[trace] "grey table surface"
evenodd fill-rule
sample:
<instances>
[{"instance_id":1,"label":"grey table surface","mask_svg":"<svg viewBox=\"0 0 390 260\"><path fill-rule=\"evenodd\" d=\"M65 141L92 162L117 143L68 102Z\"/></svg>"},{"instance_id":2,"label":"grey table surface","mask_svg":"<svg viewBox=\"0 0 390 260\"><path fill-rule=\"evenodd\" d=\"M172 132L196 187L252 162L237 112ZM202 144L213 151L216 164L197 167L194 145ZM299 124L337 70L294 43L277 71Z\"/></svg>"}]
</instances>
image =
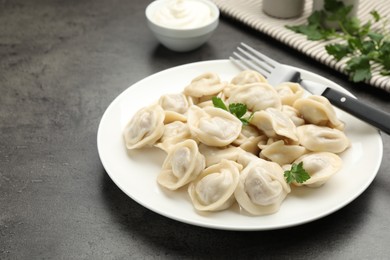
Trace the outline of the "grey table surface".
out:
<instances>
[{"instance_id":1,"label":"grey table surface","mask_svg":"<svg viewBox=\"0 0 390 260\"><path fill-rule=\"evenodd\" d=\"M132 84L154 73L175 66L192 62L227 58L241 40L262 50L282 62L315 72L341 85L365 102L390 112L390 94L368 86L349 82L346 77L312 60L268 37L223 16L217 31L206 45L189 53L174 53L159 45L146 26L144 11L150 1L132 0L51 0L1 0L0 7L0 259L133 259L156 258L285 258L320 259L388 259L390 255L390 150L390 137L383 133L384 156L377 176L365 192L348 205L328 216L304 225L276 230L248 232L209 229L181 223L156 214L133 201L116 186L105 171L98 156L96 136L100 119L111 101Z\"/></svg>"}]
</instances>

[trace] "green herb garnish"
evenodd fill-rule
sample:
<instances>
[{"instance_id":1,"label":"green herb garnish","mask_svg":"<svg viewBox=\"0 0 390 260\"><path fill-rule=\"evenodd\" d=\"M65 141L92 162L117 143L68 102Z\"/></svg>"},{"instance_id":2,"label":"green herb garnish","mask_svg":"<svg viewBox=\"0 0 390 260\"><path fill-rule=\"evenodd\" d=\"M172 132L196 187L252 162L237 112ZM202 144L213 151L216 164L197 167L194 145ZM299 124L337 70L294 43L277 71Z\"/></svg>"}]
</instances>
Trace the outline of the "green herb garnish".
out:
<instances>
[{"instance_id":1,"label":"green herb garnish","mask_svg":"<svg viewBox=\"0 0 390 260\"><path fill-rule=\"evenodd\" d=\"M285 178L287 183L289 184L293 182L302 183L310 179L310 176L303 167L303 162L301 162L297 164L293 163L290 170L288 170L284 172L284 176Z\"/></svg>"},{"instance_id":2,"label":"green herb garnish","mask_svg":"<svg viewBox=\"0 0 390 260\"><path fill-rule=\"evenodd\" d=\"M342 43L329 44L325 46L327 53L332 56L338 61L342 59L346 59L346 70L349 74L350 78L353 82L359 82L368 80L372 77L371 69L373 64L381 66L381 75L390 75L390 38L388 30L386 30L387 20L384 21L381 30L373 31L372 25L380 21L381 17L377 11L371 11L372 20L363 24L358 18L348 16L353 6L345 6L344 3L337 0L325 0L324 10L313 12L308 18L307 24L295 26L285 26L289 29L295 32L306 35L308 40L316 41L321 40L342 39ZM330 22L337 23L340 29L339 31L324 25Z\"/></svg>"},{"instance_id":3,"label":"green herb garnish","mask_svg":"<svg viewBox=\"0 0 390 260\"><path fill-rule=\"evenodd\" d=\"M214 107L220 108L226 111L230 111L228 109L221 98L216 97L212 97L212 100Z\"/></svg>"},{"instance_id":4,"label":"green herb garnish","mask_svg":"<svg viewBox=\"0 0 390 260\"><path fill-rule=\"evenodd\" d=\"M249 117L242 117L246 114L248 110L246 105L241 103L234 103L230 104L227 108L226 106L221 98L216 97L212 97L212 100L214 107L220 108L224 110L229 112L237 117L244 125L248 125L250 123L249 122L253 116L253 112Z\"/></svg>"}]
</instances>

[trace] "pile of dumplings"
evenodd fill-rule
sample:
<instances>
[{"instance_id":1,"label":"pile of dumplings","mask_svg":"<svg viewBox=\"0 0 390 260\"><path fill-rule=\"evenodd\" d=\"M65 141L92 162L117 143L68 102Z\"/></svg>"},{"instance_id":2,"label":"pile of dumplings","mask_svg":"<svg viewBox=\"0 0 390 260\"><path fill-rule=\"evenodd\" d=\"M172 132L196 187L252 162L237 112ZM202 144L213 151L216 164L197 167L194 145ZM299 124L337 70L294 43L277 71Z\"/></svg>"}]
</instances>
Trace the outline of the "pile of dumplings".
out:
<instances>
[{"instance_id":1,"label":"pile of dumplings","mask_svg":"<svg viewBox=\"0 0 390 260\"><path fill-rule=\"evenodd\" d=\"M170 190L186 189L196 211L218 211L227 209L237 202L241 210L253 215L265 215L277 212L291 189L284 177L284 170L290 170L292 164L303 162L303 166L311 178L303 183L291 183L298 186L319 187L342 168L342 161L339 155L351 145L343 130L345 124L338 119L334 109L326 98L314 95L306 96L302 87L298 83L287 82L272 87L263 76L256 71L246 70L236 75L228 82L222 81L217 73L205 73L196 77L179 93L163 95L155 103L141 109L135 114L125 128L123 133L127 149L138 149L144 147L156 147L166 152L166 157L157 178L158 185ZM234 103L246 104L248 110L246 117L252 115L249 124L245 125L235 116L227 111L213 106L212 97L219 97L227 105Z\"/></svg>"}]
</instances>

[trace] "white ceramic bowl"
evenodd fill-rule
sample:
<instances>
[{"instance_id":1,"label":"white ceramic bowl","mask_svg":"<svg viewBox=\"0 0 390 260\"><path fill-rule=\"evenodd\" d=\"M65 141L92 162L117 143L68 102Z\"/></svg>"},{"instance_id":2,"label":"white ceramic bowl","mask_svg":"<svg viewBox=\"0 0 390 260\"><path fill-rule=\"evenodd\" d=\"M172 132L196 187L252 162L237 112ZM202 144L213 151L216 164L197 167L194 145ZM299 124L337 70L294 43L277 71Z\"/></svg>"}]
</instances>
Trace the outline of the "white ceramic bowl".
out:
<instances>
[{"instance_id":1,"label":"white ceramic bowl","mask_svg":"<svg viewBox=\"0 0 390 260\"><path fill-rule=\"evenodd\" d=\"M168 27L157 23L154 17L155 12L161 8L169 2L169 0L157 0L149 4L145 12L150 30L154 33L155 37L159 40L159 42L169 49L180 52L184 52L192 50L197 48L204 44L211 36L216 29L218 25L220 12L218 8L215 4L208 0L196 0L204 3L210 8L212 15L212 19L206 24L199 27L195 27L190 29L177 29Z\"/></svg>"}]
</instances>

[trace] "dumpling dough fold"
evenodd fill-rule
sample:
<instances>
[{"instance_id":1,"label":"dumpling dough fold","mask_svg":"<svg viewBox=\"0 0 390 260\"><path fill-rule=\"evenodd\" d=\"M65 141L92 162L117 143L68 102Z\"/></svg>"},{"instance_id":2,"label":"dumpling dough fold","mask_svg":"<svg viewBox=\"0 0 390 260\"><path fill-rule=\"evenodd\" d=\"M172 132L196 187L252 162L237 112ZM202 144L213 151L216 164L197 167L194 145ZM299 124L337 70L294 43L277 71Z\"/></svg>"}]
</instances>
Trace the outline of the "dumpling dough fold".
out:
<instances>
[{"instance_id":1,"label":"dumpling dough fold","mask_svg":"<svg viewBox=\"0 0 390 260\"><path fill-rule=\"evenodd\" d=\"M225 146L230 144L238 137L241 132L242 124L240 120L236 117L228 112L224 110L219 108L211 107L200 108L196 106L191 106L188 112L188 124L191 134L201 142L207 145L212 146L220 147Z\"/></svg>"},{"instance_id":2,"label":"dumpling dough fold","mask_svg":"<svg viewBox=\"0 0 390 260\"><path fill-rule=\"evenodd\" d=\"M274 213L278 211L282 202L291 190L289 185L284 181L283 170L277 163L269 162L259 158L259 159L250 161L250 163L245 167L240 175L240 179L235 192L235 197L240 206L246 211L254 215L265 215Z\"/></svg>"},{"instance_id":3,"label":"dumpling dough fold","mask_svg":"<svg viewBox=\"0 0 390 260\"><path fill-rule=\"evenodd\" d=\"M234 202L234 192L238 183L240 173L242 166L235 162L223 159L220 163L211 166L202 171L198 178L189 185L188 192L195 208L200 211L219 211L230 207Z\"/></svg>"},{"instance_id":4,"label":"dumpling dough fold","mask_svg":"<svg viewBox=\"0 0 390 260\"><path fill-rule=\"evenodd\" d=\"M196 178L201 171L205 168L205 159L203 155L199 153L198 147L196 142L192 139L188 139L171 147L168 151L168 155L164 161L161 171L157 178L157 182L161 185L171 190L175 190L187 184Z\"/></svg>"},{"instance_id":5,"label":"dumpling dough fold","mask_svg":"<svg viewBox=\"0 0 390 260\"><path fill-rule=\"evenodd\" d=\"M124 137L126 146L129 149L134 149L143 147L147 146L151 146L163 135L164 131L164 119L165 117L163 109L157 104L156 104L143 108L136 112L136 113L128 123L125 128L123 132Z\"/></svg>"}]
</instances>

